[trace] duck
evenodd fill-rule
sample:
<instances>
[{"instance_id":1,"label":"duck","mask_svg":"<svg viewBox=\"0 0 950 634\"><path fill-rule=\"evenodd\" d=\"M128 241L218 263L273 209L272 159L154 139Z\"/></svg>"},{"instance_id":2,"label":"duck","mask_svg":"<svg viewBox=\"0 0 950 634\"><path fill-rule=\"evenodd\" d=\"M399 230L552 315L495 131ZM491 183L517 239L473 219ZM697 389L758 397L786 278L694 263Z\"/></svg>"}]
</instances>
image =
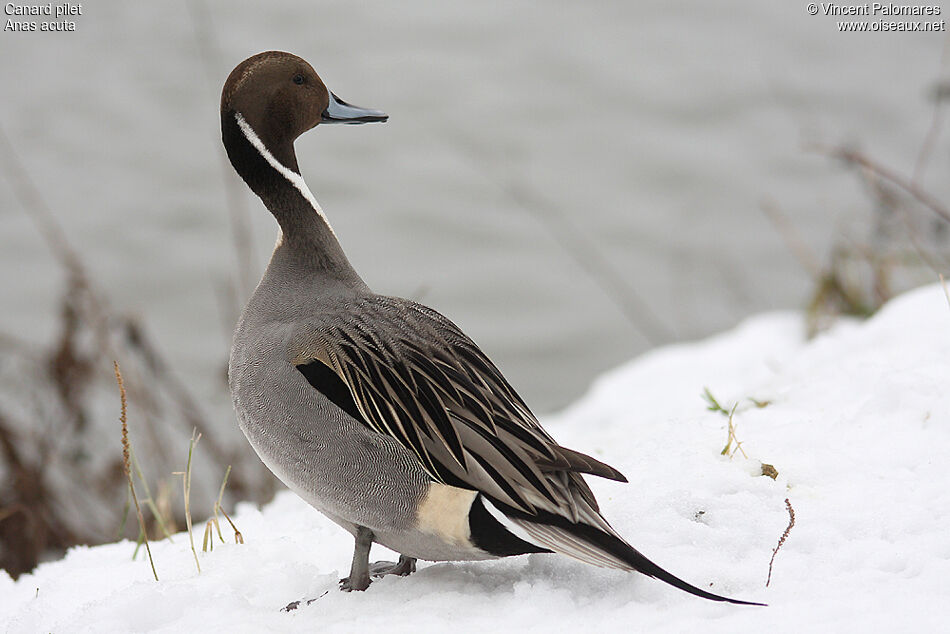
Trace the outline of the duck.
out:
<instances>
[{"instance_id":1,"label":"duck","mask_svg":"<svg viewBox=\"0 0 950 634\"><path fill-rule=\"evenodd\" d=\"M365 591L375 577L413 574L417 561L479 561L532 553L557 553L599 567L638 572L705 599L727 603L761 605L713 594L672 575L635 549L606 521L584 475L628 482L621 472L598 459L556 443L490 358L453 322L434 309L413 301L374 293L350 264L325 214L301 175L293 144L299 136L318 125L384 123L389 117L381 111L351 105L331 92L309 63L290 52L266 51L246 59L234 68L223 86L220 109L223 146L234 169L277 221L280 235L264 274L236 324L229 361L229 384L238 425L263 463L293 492L353 536L355 544L349 575L340 581L341 590ZM368 562L374 542L400 554L397 562Z\"/></svg>"}]
</instances>

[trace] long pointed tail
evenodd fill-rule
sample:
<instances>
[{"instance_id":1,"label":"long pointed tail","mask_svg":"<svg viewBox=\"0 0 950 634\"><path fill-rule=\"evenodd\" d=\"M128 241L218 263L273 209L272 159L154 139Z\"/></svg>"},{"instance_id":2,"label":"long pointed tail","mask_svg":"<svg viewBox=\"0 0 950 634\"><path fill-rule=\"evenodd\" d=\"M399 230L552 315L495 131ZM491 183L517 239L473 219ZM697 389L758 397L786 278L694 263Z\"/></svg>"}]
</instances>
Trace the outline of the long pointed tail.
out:
<instances>
[{"instance_id":1,"label":"long pointed tail","mask_svg":"<svg viewBox=\"0 0 950 634\"><path fill-rule=\"evenodd\" d=\"M656 578L691 594L710 600L742 605L764 606L767 604L739 600L714 594L696 587L670 573L653 562L622 540L618 540L627 550L625 559L638 571L651 577Z\"/></svg>"},{"instance_id":2,"label":"long pointed tail","mask_svg":"<svg viewBox=\"0 0 950 634\"><path fill-rule=\"evenodd\" d=\"M530 516L480 496L485 508L498 522L519 539L544 549L560 553L581 561L601 567L635 571L660 580L688 593L710 600L742 605L764 606L765 604L734 599L708 592L690 584L662 568L631 546L612 530L600 515L595 516L605 528L598 528L582 522L574 523L561 516L543 512L536 516Z\"/></svg>"}]
</instances>

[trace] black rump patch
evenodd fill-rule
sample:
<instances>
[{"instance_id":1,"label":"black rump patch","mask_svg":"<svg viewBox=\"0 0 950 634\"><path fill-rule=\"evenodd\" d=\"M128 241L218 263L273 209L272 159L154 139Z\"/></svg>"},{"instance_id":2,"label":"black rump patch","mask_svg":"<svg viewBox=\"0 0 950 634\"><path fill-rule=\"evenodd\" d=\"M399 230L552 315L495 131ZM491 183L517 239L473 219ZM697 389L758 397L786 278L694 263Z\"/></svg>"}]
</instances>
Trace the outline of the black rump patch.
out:
<instances>
[{"instance_id":1,"label":"black rump patch","mask_svg":"<svg viewBox=\"0 0 950 634\"><path fill-rule=\"evenodd\" d=\"M548 553L553 551L536 546L521 539L514 535L492 516L485 507L480 494L473 503L469 515L469 522L472 542L479 548L496 556L509 556L541 552Z\"/></svg>"}]
</instances>

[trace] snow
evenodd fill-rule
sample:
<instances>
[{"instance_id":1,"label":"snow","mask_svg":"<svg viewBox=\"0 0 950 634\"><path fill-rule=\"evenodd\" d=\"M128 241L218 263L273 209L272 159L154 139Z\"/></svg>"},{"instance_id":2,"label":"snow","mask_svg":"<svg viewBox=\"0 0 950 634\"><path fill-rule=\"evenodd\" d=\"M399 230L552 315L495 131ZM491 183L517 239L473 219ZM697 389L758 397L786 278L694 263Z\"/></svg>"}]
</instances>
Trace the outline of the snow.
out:
<instances>
[{"instance_id":1,"label":"snow","mask_svg":"<svg viewBox=\"0 0 950 634\"><path fill-rule=\"evenodd\" d=\"M770 603L763 609L700 600L642 575L602 570L553 555L533 555L492 562L422 563L414 576L377 580L366 593L339 593L335 583L348 569L352 545L350 536L291 494L283 493L263 509L239 504L234 518L247 543L217 545L211 553L199 553L202 572L197 574L186 535L151 545L161 581L155 582L143 557L132 562L130 542L70 550L63 560L47 563L14 582L0 571L0 620L10 632L290 632L299 631L354 632L384 625L390 631L607 631L631 628L660 632L831 631L939 631L950 614L950 497L946 467L950 460L950 309L943 288L935 285L897 297L868 322L845 322L806 343L799 313L772 313L751 318L732 331L701 342L660 348L602 377L587 396L544 424L563 444L591 453L624 471L631 485L590 479L608 519L635 546L675 574L720 594ZM727 408L738 402L733 421L741 447L731 458L720 454L727 437L727 417L706 409L704 386ZM786 497L794 507L796 522L774 562L770 588L765 585L771 553L787 524ZM320 597L290 613L279 611L290 600ZM762 461L776 466L777 480L761 475ZM392 556L374 547L374 560ZM761 409L749 399L770 402Z\"/></svg>"}]
</instances>

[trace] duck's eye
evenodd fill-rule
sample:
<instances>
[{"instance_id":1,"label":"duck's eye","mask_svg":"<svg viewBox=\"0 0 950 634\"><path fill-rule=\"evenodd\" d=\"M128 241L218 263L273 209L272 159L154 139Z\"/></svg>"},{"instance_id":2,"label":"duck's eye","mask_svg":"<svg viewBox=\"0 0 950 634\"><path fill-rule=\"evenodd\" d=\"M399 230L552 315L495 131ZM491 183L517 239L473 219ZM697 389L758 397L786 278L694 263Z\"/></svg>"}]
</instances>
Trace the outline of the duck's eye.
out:
<instances>
[{"instance_id":1,"label":"duck's eye","mask_svg":"<svg viewBox=\"0 0 950 634\"><path fill-rule=\"evenodd\" d=\"M303 75L298 73L298 74L294 75L293 80L294 83L298 85L302 85L303 84L305 80Z\"/></svg>"}]
</instances>

